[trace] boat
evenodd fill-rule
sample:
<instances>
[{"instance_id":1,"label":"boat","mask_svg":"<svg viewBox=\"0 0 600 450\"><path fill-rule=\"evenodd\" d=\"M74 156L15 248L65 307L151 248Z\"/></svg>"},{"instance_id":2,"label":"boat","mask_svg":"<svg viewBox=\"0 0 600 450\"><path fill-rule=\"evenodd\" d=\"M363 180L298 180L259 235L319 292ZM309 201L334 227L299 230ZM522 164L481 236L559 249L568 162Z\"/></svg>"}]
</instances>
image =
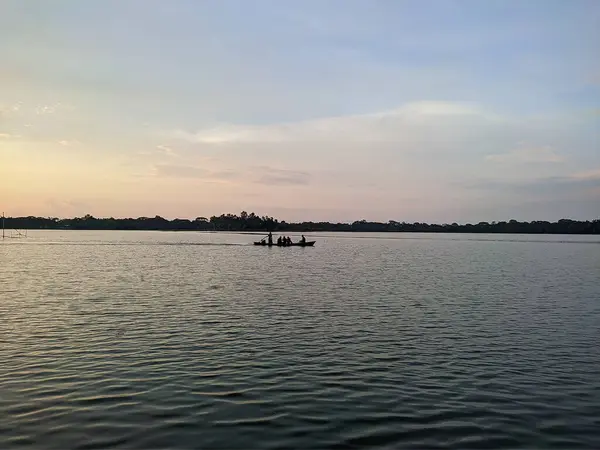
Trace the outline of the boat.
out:
<instances>
[{"instance_id":1,"label":"boat","mask_svg":"<svg viewBox=\"0 0 600 450\"><path fill-rule=\"evenodd\" d=\"M313 247L316 241L294 242L287 244L279 244L275 242L274 241L271 245L265 241L257 241L259 242L254 242L254 245L272 247L270 246L285 247L293 246L306 247Z\"/></svg>"}]
</instances>

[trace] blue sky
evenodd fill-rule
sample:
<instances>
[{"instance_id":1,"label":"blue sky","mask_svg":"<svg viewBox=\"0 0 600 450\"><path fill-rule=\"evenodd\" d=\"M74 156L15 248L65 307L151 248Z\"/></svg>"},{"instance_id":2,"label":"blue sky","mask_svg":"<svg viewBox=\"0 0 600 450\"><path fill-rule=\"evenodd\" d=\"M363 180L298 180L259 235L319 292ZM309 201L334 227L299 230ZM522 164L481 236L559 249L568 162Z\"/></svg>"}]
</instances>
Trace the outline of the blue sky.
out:
<instances>
[{"instance_id":1,"label":"blue sky","mask_svg":"<svg viewBox=\"0 0 600 450\"><path fill-rule=\"evenodd\" d=\"M591 0L487 1L411 1L389 0L258 1L54 0L4 0L0 5L0 204L10 214L130 216L159 214L168 217L195 217L245 209L286 219L347 220L361 219L453 222L517 219L599 218L600 214L600 3Z\"/></svg>"}]
</instances>

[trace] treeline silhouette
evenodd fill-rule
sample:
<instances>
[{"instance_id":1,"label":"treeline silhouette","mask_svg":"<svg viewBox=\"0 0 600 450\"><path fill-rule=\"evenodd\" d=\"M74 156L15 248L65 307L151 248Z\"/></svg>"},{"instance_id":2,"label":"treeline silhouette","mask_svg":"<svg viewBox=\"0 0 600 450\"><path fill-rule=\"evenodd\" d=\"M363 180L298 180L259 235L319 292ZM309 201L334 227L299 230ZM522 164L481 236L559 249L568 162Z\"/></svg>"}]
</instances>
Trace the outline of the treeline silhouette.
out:
<instances>
[{"instance_id":1,"label":"treeline silhouette","mask_svg":"<svg viewBox=\"0 0 600 450\"><path fill-rule=\"evenodd\" d=\"M600 219L589 221L581 221L562 219L555 222L542 221L522 222L515 220L496 222L480 222L476 224L443 224L409 223L391 220L385 223L362 220L349 223L311 222L291 223L266 216L261 216L243 211L240 215L224 214L208 218L200 216L193 220L181 219L168 220L159 216L132 218L97 218L88 214L83 217L68 218L64 219L49 217L6 217L4 226L9 229L63 229L86 230L153 230L176 231L277 231L304 232L319 231L342 232L426 232L449 233L511 233L534 234L600 234Z\"/></svg>"}]
</instances>

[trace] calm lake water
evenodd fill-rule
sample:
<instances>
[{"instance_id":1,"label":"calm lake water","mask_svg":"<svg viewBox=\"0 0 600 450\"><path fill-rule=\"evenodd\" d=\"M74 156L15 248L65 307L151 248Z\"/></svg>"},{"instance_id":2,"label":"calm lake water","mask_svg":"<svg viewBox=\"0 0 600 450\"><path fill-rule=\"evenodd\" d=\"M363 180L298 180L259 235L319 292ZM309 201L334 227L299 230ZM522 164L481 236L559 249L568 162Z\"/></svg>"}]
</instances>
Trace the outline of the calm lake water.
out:
<instances>
[{"instance_id":1,"label":"calm lake water","mask_svg":"<svg viewBox=\"0 0 600 450\"><path fill-rule=\"evenodd\" d=\"M600 237L497 235L422 235L306 234L317 241L315 248L265 248L249 245L257 236L239 234L132 232L29 231L29 238L0 241L0 448L55 449L349 449L353 448L468 449L600 449Z\"/></svg>"}]
</instances>

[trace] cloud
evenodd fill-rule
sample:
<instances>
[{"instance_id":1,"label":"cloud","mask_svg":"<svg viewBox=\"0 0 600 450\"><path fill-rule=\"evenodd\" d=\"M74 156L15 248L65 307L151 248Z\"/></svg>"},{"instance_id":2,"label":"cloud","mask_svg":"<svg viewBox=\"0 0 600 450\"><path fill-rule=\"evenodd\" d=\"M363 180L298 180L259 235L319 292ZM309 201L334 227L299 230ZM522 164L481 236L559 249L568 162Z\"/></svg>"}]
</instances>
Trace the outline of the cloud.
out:
<instances>
[{"instance_id":1,"label":"cloud","mask_svg":"<svg viewBox=\"0 0 600 450\"><path fill-rule=\"evenodd\" d=\"M576 180L593 180L600 179L600 169L595 170L580 172L574 174L569 178Z\"/></svg>"},{"instance_id":2,"label":"cloud","mask_svg":"<svg viewBox=\"0 0 600 450\"><path fill-rule=\"evenodd\" d=\"M566 158L555 150L569 146L579 152L594 151L586 139L577 134L579 119L560 116L505 116L472 103L434 101L422 101L404 104L389 110L367 114L330 117L295 122L254 125L244 124L227 124L216 127L204 127L196 132L173 131L169 137L184 141L179 144L190 146L190 154L217 156L222 163L232 165L245 181L264 185L325 187L340 198L350 198L368 192L372 199L384 198L387 203L395 203L401 192L417 192L424 203L452 197L466 204L478 191L469 189L480 179L491 184L498 178L508 180L504 186L509 193L512 182L525 182L533 177L567 176L566 165L560 163ZM575 150L569 156L572 171L578 169ZM256 160L274 169L270 171L256 169ZM490 186L484 186L479 194L483 196ZM540 142L543 146L527 145Z\"/></svg>"},{"instance_id":3,"label":"cloud","mask_svg":"<svg viewBox=\"0 0 600 450\"><path fill-rule=\"evenodd\" d=\"M69 146L78 145L80 142L76 140L61 140L57 143L63 146Z\"/></svg>"},{"instance_id":4,"label":"cloud","mask_svg":"<svg viewBox=\"0 0 600 450\"><path fill-rule=\"evenodd\" d=\"M214 127L202 129L196 132L188 132L181 130L176 130L165 133L169 137L195 143L213 145L234 144L307 142L384 141L401 141L407 127L419 127L431 122L442 121L451 122L467 118L492 119L493 116L478 109L475 105L467 103L422 101L408 104L398 109L369 114L324 118L297 122L262 125L250 125L224 124Z\"/></svg>"},{"instance_id":5,"label":"cloud","mask_svg":"<svg viewBox=\"0 0 600 450\"><path fill-rule=\"evenodd\" d=\"M238 172L230 170L213 170L191 165L157 164L153 166L153 171L155 176L162 177L188 179L194 179L203 181L218 182L228 182L240 178L241 174Z\"/></svg>"},{"instance_id":6,"label":"cloud","mask_svg":"<svg viewBox=\"0 0 600 450\"><path fill-rule=\"evenodd\" d=\"M261 166L256 169L258 169L259 175L255 182L260 184L277 186L288 185L293 185L297 186L304 185L308 185L310 180L310 176L307 172L283 169L279 169L266 166Z\"/></svg>"},{"instance_id":7,"label":"cloud","mask_svg":"<svg viewBox=\"0 0 600 450\"><path fill-rule=\"evenodd\" d=\"M18 114L21 109L22 105L20 102L8 105L0 105L0 119L5 119Z\"/></svg>"},{"instance_id":8,"label":"cloud","mask_svg":"<svg viewBox=\"0 0 600 450\"><path fill-rule=\"evenodd\" d=\"M16 139L21 138L21 135L17 135L8 133L0 133L0 139Z\"/></svg>"},{"instance_id":9,"label":"cloud","mask_svg":"<svg viewBox=\"0 0 600 450\"><path fill-rule=\"evenodd\" d=\"M134 155L144 157L144 159L159 160L165 160L165 158L171 160L171 158L179 158L180 154L171 147L166 145L157 145L153 148L136 151Z\"/></svg>"},{"instance_id":10,"label":"cloud","mask_svg":"<svg viewBox=\"0 0 600 450\"><path fill-rule=\"evenodd\" d=\"M559 163L564 161L563 157L555 153L549 145L544 147L523 147L515 149L507 153L488 155L485 159L489 161L501 163Z\"/></svg>"},{"instance_id":11,"label":"cloud","mask_svg":"<svg viewBox=\"0 0 600 450\"><path fill-rule=\"evenodd\" d=\"M554 187L564 189L585 190L591 188L596 188L600 187L600 174L596 173L597 174L581 177L580 174L575 174L559 177L551 177L535 180L530 183L530 186L538 188L545 193L549 194Z\"/></svg>"},{"instance_id":12,"label":"cloud","mask_svg":"<svg viewBox=\"0 0 600 450\"><path fill-rule=\"evenodd\" d=\"M557 194L561 194L583 192L590 188L600 188L600 169L590 171L573 173L561 176L533 177L528 179L514 180L490 179L481 179L474 182L470 181L462 184L466 187L471 188L482 189L486 191L511 192L522 194L542 194L549 197Z\"/></svg>"},{"instance_id":13,"label":"cloud","mask_svg":"<svg viewBox=\"0 0 600 450\"><path fill-rule=\"evenodd\" d=\"M266 166L256 166L231 170L212 169L191 165L156 164L153 167L154 176L162 177L195 179L205 181L229 182L235 181L248 182L261 185L272 186L299 186L308 185L311 177L309 173L301 171L283 169Z\"/></svg>"},{"instance_id":14,"label":"cloud","mask_svg":"<svg viewBox=\"0 0 600 450\"><path fill-rule=\"evenodd\" d=\"M65 105L60 102L51 104L39 105L33 108L35 115L49 115L57 113L60 110L70 110L74 108L69 105Z\"/></svg>"},{"instance_id":15,"label":"cloud","mask_svg":"<svg viewBox=\"0 0 600 450\"><path fill-rule=\"evenodd\" d=\"M208 170L199 167L191 166L176 165L162 164L158 164L154 166L155 174L158 176L166 177L187 178L205 178L209 174Z\"/></svg>"},{"instance_id":16,"label":"cloud","mask_svg":"<svg viewBox=\"0 0 600 450\"><path fill-rule=\"evenodd\" d=\"M157 145L156 148L158 151L165 155L172 156L176 156L177 154L172 148L165 145Z\"/></svg>"},{"instance_id":17,"label":"cloud","mask_svg":"<svg viewBox=\"0 0 600 450\"><path fill-rule=\"evenodd\" d=\"M466 204L464 212L479 220L506 220L511 217L517 217L527 220L554 220L566 217L577 217L583 219L595 218L600 216L600 177L584 179L574 174L562 176L539 177L523 180L481 179L475 182L467 182L463 185L470 191L476 192L479 199Z\"/></svg>"}]
</instances>

